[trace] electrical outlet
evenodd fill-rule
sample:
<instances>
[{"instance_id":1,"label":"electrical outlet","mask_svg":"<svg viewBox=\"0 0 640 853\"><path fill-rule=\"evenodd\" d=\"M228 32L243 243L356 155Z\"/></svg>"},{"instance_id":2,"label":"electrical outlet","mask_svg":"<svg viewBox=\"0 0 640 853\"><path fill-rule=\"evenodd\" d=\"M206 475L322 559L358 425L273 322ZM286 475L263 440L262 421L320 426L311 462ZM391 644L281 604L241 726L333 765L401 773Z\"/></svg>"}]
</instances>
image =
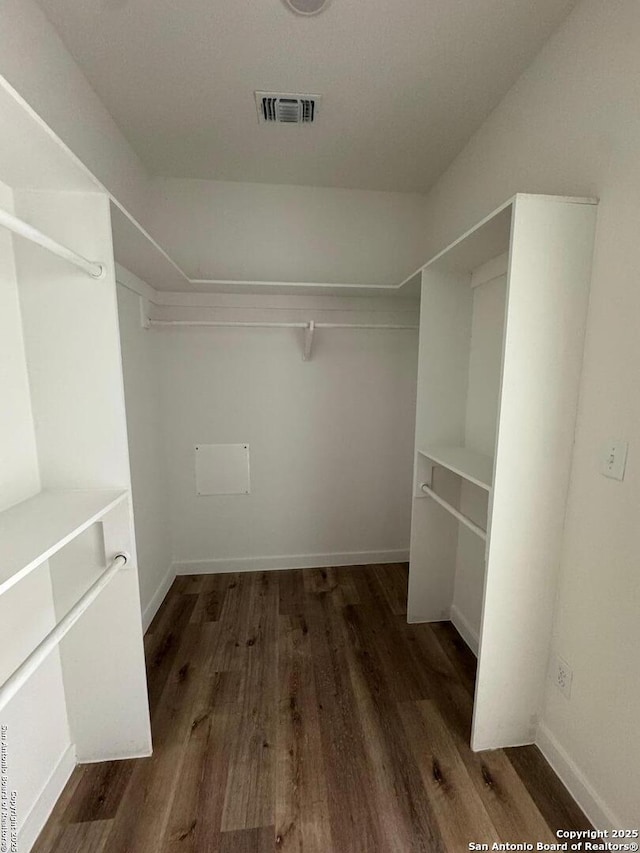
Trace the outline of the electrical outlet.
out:
<instances>
[{"instance_id":1,"label":"electrical outlet","mask_svg":"<svg viewBox=\"0 0 640 853\"><path fill-rule=\"evenodd\" d=\"M556 661L555 684L567 699L570 699L573 674L572 670L569 666L561 657L557 656Z\"/></svg>"},{"instance_id":2,"label":"electrical outlet","mask_svg":"<svg viewBox=\"0 0 640 853\"><path fill-rule=\"evenodd\" d=\"M622 481L624 477L628 448L627 442L620 440L610 440L603 450L601 470L602 474L606 477Z\"/></svg>"}]
</instances>

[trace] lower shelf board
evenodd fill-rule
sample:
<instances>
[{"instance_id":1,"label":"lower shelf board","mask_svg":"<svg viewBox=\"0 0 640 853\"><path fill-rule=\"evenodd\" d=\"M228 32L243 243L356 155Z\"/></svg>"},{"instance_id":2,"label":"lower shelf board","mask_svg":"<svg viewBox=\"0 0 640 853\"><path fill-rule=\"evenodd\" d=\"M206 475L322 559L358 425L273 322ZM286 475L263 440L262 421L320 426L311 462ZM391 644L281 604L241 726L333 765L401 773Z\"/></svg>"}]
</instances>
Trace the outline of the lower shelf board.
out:
<instances>
[{"instance_id":1,"label":"lower shelf board","mask_svg":"<svg viewBox=\"0 0 640 853\"><path fill-rule=\"evenodd\" d=\"M434 446L418 449L418 453L430 460L434 463L447 469L485 490L490 492L493 479L493 459L463 446L456 446L434 445Z\"/></svg>"},{"instance_id":2,"label":"lower shelf board","mask_svg":"<svg viewBox=\"0 0 640 853\"><path fill-rule=\"evenodd\" d=\"M0 594L5 592L120 503L128 498L128 491L95 489L97 490L46 490L0 513Z\"/></svg>"}]
</instances>

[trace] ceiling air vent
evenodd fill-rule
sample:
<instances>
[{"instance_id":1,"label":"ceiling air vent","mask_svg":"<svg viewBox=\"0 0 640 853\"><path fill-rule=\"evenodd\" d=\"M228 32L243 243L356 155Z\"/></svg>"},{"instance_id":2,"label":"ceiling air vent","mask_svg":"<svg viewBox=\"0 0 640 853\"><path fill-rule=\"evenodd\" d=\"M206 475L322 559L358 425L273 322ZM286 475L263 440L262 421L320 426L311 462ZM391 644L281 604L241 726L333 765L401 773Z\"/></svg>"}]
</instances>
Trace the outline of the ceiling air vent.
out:
<instances>
[{"instance_id":1,"label":"ceiling air vent","mask_svg":"<svg viewBox=\"0 0 640 853\"><path fill-rule=\"evenodd\" d=\"M319 106L320 96L316 95L284 94L257 92L255 94L259 120L262 123L309 124L315 121Z\"/></svg>"}]
</instances>

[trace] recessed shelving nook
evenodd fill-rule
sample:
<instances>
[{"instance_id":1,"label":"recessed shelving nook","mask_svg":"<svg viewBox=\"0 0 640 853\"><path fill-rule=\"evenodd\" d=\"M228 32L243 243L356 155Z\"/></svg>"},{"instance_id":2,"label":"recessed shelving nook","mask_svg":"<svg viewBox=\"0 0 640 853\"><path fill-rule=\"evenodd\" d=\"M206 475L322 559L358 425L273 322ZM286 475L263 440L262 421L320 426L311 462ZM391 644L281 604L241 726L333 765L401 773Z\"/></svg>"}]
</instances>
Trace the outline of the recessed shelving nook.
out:
<instances>
[{"instance_id":1,"label":"recessed shelving nook","mask_svg":"<svg viewBox=\"0 0 640 853\"><path fill-rule=\"evenodd\" d=\"M464 447L442 445L425 448L419 448L417 452L429 460L435 465L439 465L460 476L465 480L478 486L486 491L490 491L493 471L493 460L489 457Z\"/></svg>"},{"instance_id":2,"label":"recessed shelving nook","mask_svg":"<svg viewBox=\"0 0 640 853\"><path fill-rule=\"evenodd\" d=\"M0 356L3 405L0 409L0 622L9 641L0 650L0 718L10 737L9 779L20 798L19 844L28 850L75 763L147 755L151 749L120 351L109 198L104 189L16 93L0 78Z\"/></svg>"},{"instance_id":3,"label":"recessed shelving nook","mask_svg":"<svg viewBox=\"0 0 640 853\"><path fill-rule=\"evenodd\" d=\"M0 569L0 596L57 553L91 526L105 517L117 506L126 501L128 493L108 490L43 490L33 497L11 507L0 514L0 551L2 558Z\"/></svg>"},{"instance_id":4,"label":"recessed shelving nook","mask_svg":"<svg viewBox=\"0 0 640 853\"><path fill-rule=\"evenodd\" d=\"M597 206L593 200L518 194L426 264L422 270L422 287L408 616L410 622L452 620L479 657L471 745L479 750L534 742L538 710L544 691L576 414L589 291L591 260Z\"/></svg>"},{"instance_id":5,"label":"recessed shelving nook","mask_svg":"<svg viewBox=\"0 0 640 853\"><path fill-rule=\"evenodd\" d=\"M428 477L418 477L418 487L420 492L416 497L427 496L437 503L481 539L486 540L487 530L435 491L434 470L439 467L459 476L463 484L472 484L490 493L493 462L490 458L463 447L450 447L442 446L417 451L423 459L421 464L416 467L418 472L424 470L426 463L430 468Z\"/></svg>"}]
</instances>

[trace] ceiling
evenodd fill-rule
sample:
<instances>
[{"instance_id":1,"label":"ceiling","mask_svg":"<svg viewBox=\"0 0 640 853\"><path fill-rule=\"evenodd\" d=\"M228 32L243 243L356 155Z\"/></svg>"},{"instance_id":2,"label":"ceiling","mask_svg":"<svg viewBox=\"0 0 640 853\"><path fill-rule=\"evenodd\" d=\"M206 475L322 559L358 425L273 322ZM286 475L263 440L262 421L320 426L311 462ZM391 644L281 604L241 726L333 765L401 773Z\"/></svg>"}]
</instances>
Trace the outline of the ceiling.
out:
<instances>
[{"instance_id":1,"label":"ceiling","mask_svg":"<svg viewBox=\"0 0 640 853\"><path fill-rule=\"evenodd\" d=\"M418 192L428 190L535 55L548 36L566 16L577 0L333 0L319 17L298 17L278 0L38 0L113 117L151 173L164 176ZM317 121L313 126L271 126L258 124L253 90L312 93L324 96Z\"/></svg>"}]
</instances>

